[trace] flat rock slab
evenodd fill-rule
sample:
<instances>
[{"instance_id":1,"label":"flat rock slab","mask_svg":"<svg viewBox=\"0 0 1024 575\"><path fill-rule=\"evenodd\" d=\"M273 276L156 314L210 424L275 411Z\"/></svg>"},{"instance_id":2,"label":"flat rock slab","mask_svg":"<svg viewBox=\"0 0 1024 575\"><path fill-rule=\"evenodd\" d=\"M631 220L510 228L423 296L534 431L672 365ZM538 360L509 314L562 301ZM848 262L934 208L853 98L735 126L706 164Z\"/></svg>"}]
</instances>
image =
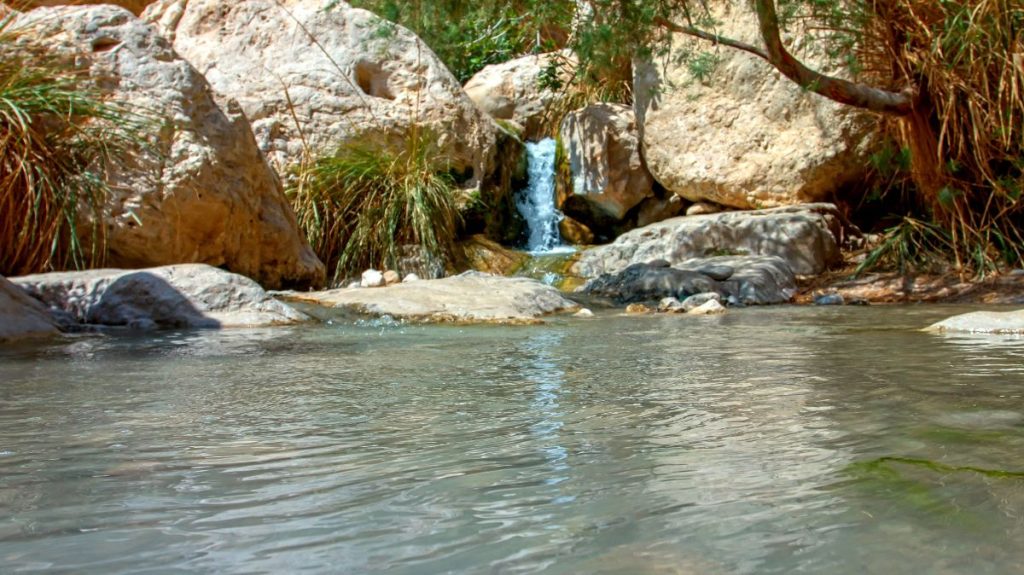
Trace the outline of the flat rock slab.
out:
<instances>
[{"instance_id":1,"label":"flat rock slab","mask_svg":"<svg viewBox=\"0 0 1024 575\"><path fill-rule=\"evenodd\" d=\"M331 308L341 308L356 313L375 316L389 316L397 320L433 323L538 323L543 315L575 311L580 308L576 303L565 298L557 289L532 279L503 277L477 272L467 272L459 275L441 279L398 284L381 288L349 288L315 292L285 292L278 295L285 300L319 305Z\"/></svg>"},{"instance_id":2,"label":"flat rock slab","mask_svg":"<svg viewBox=\"0 0 1024 575\"><path fill-rule=\"evenodd\" d=\"M697 294L716 293L724 300L750 305L778 304L790 301L796 292L796 278L788 264L778 256L718 256L718 257L690 259L671 266L665 266L663 261L633 264L616 273L606 273L588 282L579 291L591 295L609 298L619 303L650 301L671 297L681 301Z\"/></svg>"},{"instance_id":3,"label":"flat rock slab","mask_svg":"<svg viewBox=\"0 0 1024 575\"><path fill-rule=\"evenodd\" d=\"M755 255L780 257L797 275L817 275L841 259L840 249L841 225L835 206L828 204L806 204L797 206L763 210L726 212L673 218L630 231L617 238L613 243L588 250L581 255L573 271L579 276L591 278L607 273L616 273L633 264L664 260L673 265L691 259L719 255Z\"/></svg>"},{"instance_id":4,"label":"flat rock slab","mask_svg":"<svg viewBox=\"0 0 1024 575\"><path fill-rule=\"evenodd\" d=\"M1008 334L1024 335L1024 309L1005 312L981 311L957 315L932 325L925 329L935 332Z\"/></svg>"},{"instance_id":5,"label":"flat rock slab","mask_svg":"<svg viewBox=\"0 0 1024 575\"><path fill-rule=\"evenodd\" d=\"M40 274L12 278L12 282L46 305L57 315L74 324L130 327L135 329L182 328L256 327L291 324L310 320L307 316L272 298L254 280L203 264L184 264L137 270L108 269Z\"/></svg>"},{"instance_id":6,"label":"flat rock slab","mask_svg":"<svg viewBox=\"0 0 1024 575\"><path fill-rule=\"evenodd\" d=\"M30 296L22 289L0 275L0 342L12 341L26 338L55 335L60 332L56 322L41 303Z\"/></svg>"}]
</instances>

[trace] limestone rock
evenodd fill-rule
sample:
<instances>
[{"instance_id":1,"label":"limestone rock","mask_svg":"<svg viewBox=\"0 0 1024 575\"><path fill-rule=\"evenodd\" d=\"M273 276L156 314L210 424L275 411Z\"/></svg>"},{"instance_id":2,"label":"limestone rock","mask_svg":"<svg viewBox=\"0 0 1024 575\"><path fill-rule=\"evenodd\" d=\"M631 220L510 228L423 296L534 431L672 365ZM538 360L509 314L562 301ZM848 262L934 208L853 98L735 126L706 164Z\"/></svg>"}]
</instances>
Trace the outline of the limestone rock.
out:
<instances>
[{"instance_id":1,"label":"limestone rock","mask_svg":"<svg viewBox=\"0 0 1024 575\"><path fill-rule=\"evenodd\" d=\"M81 324L108 326L123 326L137 329L180 328L252 327L291 324L308 320L306 316L272 298L255 282L245 277L202 264L185 264L138 270L101 269L77 272L61 272L31 275L12 278L12 282L52 309L68 314Z\"/></svg>"},{"instance_id":2,"label":"limestone rock","mask_svg":"<svg viewBox=\"0 0 1024 575\"><path fill-rule=\"evenodd\" d=\"M654 196L653 181L641 154L639 139L632 109L628 106L616 104L595 104L569 114L563 119L560 130L562 143L568 156L572 181L572 194L561 207L567 214L590 226L601 217L589 215L595 211L614 222L622 221L630 210L646 199ZM585 207L576 205L581 201L590 205Z\"/></svg>"},{"instance_id":3,"label":"limestone rock","mask_svg":"<svg viewBox=\"0 0 1024 575\"><path fill-rule=\"evenodd\" d=\"M720 256L683 261L671 267L662 265L658 262L633 264L616 273L606 273L587 282L579 291L594 296L608 298L620 303L655 301L671 298L684 302L684 310L701 305L709 299L726 300L738 304L761 305L784 303L790 301L796 292L796 278L786 262L776 256ZM698 270L710 265L729 265L736 271L725 281L718 281ZM702 296L694 300L689 299L698 295Z\"/></svg>"},{"instance_id":4,"label":"limestone rock","mask_svg":"<svg viewBox=\"0 0 1024 575\"><path fill-rule=\"evenodd\" d=\"M693 201L708 201L745 210L820 201L843 185L861 177L867 169L872 119L869 114L837 103L802 89L756 56L726 48L717 49L692 38L677 34L670 53L713 54L718 62L705 82L692 77L690 62L668 61L636 66L634 89L637 118L641 119L645 156L652 175L667 189ZM716 23L715 34L762 46L755 10L740 0L717 0L709 4ZM806 64L830 74L840 72L826 67L813 31L793 27L783 40Z\"/></svg>"},{"instance_id":5,"label":"limestone rock","mask_svg":"<svg viewBox=\"0 0 1024 575\"><path fill-rule=\"evenodd\" d=\"M342 1L313 0L158 0L143 13L172 40L175 50L205 74L214 90L238 100L252 124L259 146L278 169L300 162L307 143L315 155L331 153L338 144L356 138L401 147L412 125L427 125L437 133L440 152L438 164L448 164L452 170L482 179L489 168L495 140L494 122L476 107L432 50L410 31Z\"/></svg>"},{"instance_id":6,"label":"limestone rock","mask_svg":"<svg viewBox=\"0 0 1024 575\"><path fill-rule=\"evenodd\" d=\"M10 341L27 338L54 335L60 332L56 323L42 304L30 296L18 286L0 276L0 342Z\"/></svg>"},{"instance_id":7,"label":"limestone rock","mask_svg":"<svg viewBox=\"0 0 1024 575\"><path fill-rule=\"evenodd\" d=\"M689 315L694 315L698 316L703 315L714 315L721 314L726 312L726 308L719 302L717 300L711 299L699 306L686 312Z\"/></svg>"},{"instance_id":8,"label":"limestone rock","mask_svg":"<svg viewBox=\"0 0 1024 575\"><path fill-rule=\"evenodd\" d=\"M594 312L587 308L581 308L572 316L579 318L590 318L594 317Z\"/></svg>"},{"instance_id":9,"label":"limestone rock","mask_svg":"<svg viewBox=\"0 0 1024 575\"><path fill-rule=\"evenodd\" d=\"M376 290L347 290L341 289L317 292L292 292L282 295L286 300L374 316L388 316L397 320L420 322L487 323L537 323L542 316L556 313L573 312L579 309L578 305L562 296L557 289L531 279L502 277L478 272L467 272L459 275L441 279L397 284ZM307 312L319 316L325 314L327 310L310 307Z\"/></svg>"},{"instance_id":10,"label":"limestone rock","mask_svg":"<svg viewBox=\"0 0 1024 575\"><path fill-rule=\"evenodd\" d=\"M384 285L391 285L402 281L400 276L397 271L393 270L388 270L384 272L383 277Z\"/></svg>"},{"instance_id":11,"label":"limestone rock","mask_svg":"<svg viewBox=\"0 0 1024 575\"><path fill-rule=\"evenodd\" d=\"M718 292L706 292L705 293L695 294L687 298L681 304L682 309L686 312L690 312L706 304L711 300L721 303L722 297Z\"/></svg>"},{"instance_id":12,"label":"limestone rock","mask_svg":"<svg viewBox=\"0 0 1024 575\"><path fill-rule=\"evenodd\" d=\"M67 5L92 5L103 4L120 6L129 10L138 16L141 12L155 0L5 0L6 3L15 7L20 10L26 10L38 7L45 7Z\"/></svg>"},{"instance_id":13,"label":"limestone rock","mask_svg":"<svg viewBox=\"0 0 1024 575\"><path fill-rule=\"evenodd\" d=\"M714 203L701 201L693 204L687 208L685 214L688 216L704 215L718 213L722 211L722 207Z\"/></svg>"},{"instance_id":14,"label":"limestone rock","mask_svg":"<svg viewBox=\"0 0 1024 575\"><path fill-rule=\"evenodd\" d=\"M408 273L402 280L403 283L408 283L413 282L420 281L420 279L418 275L414 273Z\"/></svg>"},{"instance_id":15,"label":"limestone rock","mask_svg":"<svg viewBox=\"0 0 1024 575\"><path fill-rule=\"evenodd\" d=\"M293 211L284 196L280 181L258 150L246 118L233 101L221 106L213 99L205 79L152 28L123 9L110 6L39 8L22 16L18 23L33 26L34 35L47 45L72 54L105 93L131 109L160 115L164 124L152 126L148 145L136 149L129 163L115 168L109 177L113 192L104 210L108 265L133 268L187 262L203 262L252 277L268 287L316 285L323 282L324 268L300 234Z\"/></svg>"},{"instance_id":16,"label":"limestone rock","mask_svg":"<svg viewBox=\"0 0 1024 575\"><path fill-rule=\"evenodd\" d=\"M628 304L624 312L628 314L639 315L651 313L651 309L647 306L643 304L638 303Z\"/></svg>"},{"instance_id":17,"label":"limestone rock","mask_svg":"<svg viewBox=\"0 0 1024 575\"><path fill-rule=\"evenodd\" d=\"M615 273L633 264L663 259L674 265L686 260L720 254L743 255L773 255L782 258L795 273L803 275L819 274L840 258L841 227L835 207L830 204L812 204L764 210L726 212L710 215L674 218L626 233L610 244L593 248L582 253L574 269L577 275L592 278L605 273Z\"/></svg>"},{"instance_id":18,"label":"limestone rock","mask_svg":"<svg viewBox=\"0 0 1024 575\"><path fill-rule=\"evenodd\" d=\"M642 227L674 217L680 216L687 211L687 202L677 195L670 194L666 197L660 197L656 196L645 198L640 204L637 210L637 216L636 227Z\"/></svg>"},{"instance_id":19,"label":"limestone rock","mask_svg":"<svg viewBox=\"0 0 1024 575\"><path fill-rule=\"evenodd\" d=\"M374 269L369 269L362 272L361 276L360 287L365 288L372 288L381 287L385 285L384 273Z\"/></svg>"},{"instance_id":20,"label":"limestone rock","mask_svg":"<svg viewBox=\"0 0 1024 575\"><path fill-rule=\"evenodd\" d=\"M1004 312L988 311L980 311L957 315L932 325L926 330L936 332L984 333L1024 335L1024 309Z\"/></svg>"},{"instance_id":21,"label":"limestone rock","mask_svg":"<svg viewBox=\"0 0 1024 575\"><path fill-rule=\"evenodd\" d=\"M523 129L521 137L525 140L534 140L545 136L546 113L550 104L556 100L559 95L557 91L543 85L542 81L547 70L554 69L566 82L571 74L570 69L574 62L574 56L571 51L549 53L525 56L498 64L488 65L466 82L464 89L469 98L481 109L496 119L512 121Z\"/></svg>"},{"instance_id":22,"label":"limestone rock","mask_svg":"<svg viewBox=\"0 0 1024 575\"><path fill-rule=\"evenodd\" d=\"M682 303L675 297L670 296L661 299L658 305L658 311L664 313L684 313L685 311Z\"/></svg>"}]
</instances>

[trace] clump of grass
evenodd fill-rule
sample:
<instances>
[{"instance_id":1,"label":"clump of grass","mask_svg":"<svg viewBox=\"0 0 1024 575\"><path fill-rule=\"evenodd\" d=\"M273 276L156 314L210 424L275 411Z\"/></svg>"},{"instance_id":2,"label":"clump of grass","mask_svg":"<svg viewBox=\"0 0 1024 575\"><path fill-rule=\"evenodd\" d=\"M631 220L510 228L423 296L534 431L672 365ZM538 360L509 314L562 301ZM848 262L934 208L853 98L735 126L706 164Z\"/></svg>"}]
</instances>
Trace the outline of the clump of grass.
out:
<instances>
[{"instance_id":1,"label":"clump of grass","mask_svg":"<svg viewBox=\"0 0 1024 575\"><path fill-rule=\"evenodd\" d=\"M85 76L73 69L70 63L30 39L26 31L15 29L14 15L9 14L0 21L0 274L13 275L101 265L105 254L101 212L108 189L103 177L106 167L120 155L127 140L123 110L106 102Z\"/></svg>"},{"instance_id":2,"label":"clump of grass","mask_svg":"<svg viewBox=\"0 0 1024 575\"><path fill-rule=\"evenodd\" d=\"M937 225L906 216L900 223L886 230L883 238L879 245L868 252L865 259L855 271L855 275L874 270L897 270L902 274L913 272L941 272L949 269L952 250L952 241L947 231Z\"/></svg>"},{"instance_id":3,"label":"clump of grass","mask_svg":"<svg viewBox=\"0 0 1024 575\"><path fill-rule=\"evenodd\" d=\"M368 268L398 269L410 246L418 246L418 256L429 261L448 261L453 248L460 216L457 201L456 180L444 166L438 166L437 138L429 129L415 128L402 138L403 145L397 149L374 141L371 136L354 138L339 147L334 154L316 160L301 169L288 193L300 225L317 254L333 272L332 283L337 283Z\"/></svg>"}]
</instances>

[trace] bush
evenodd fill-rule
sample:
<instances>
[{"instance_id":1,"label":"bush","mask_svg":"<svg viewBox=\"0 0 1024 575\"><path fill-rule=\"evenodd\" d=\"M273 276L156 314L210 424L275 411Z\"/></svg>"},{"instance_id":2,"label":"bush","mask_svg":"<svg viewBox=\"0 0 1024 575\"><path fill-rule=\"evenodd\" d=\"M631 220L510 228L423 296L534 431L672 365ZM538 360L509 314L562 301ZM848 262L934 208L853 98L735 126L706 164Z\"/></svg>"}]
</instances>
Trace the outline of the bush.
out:
<instances>
[{"instance_id":1,"label":"bush","mask_svg":"<svg viewBox=\"0 0 1024 575\"><path fill-rule=\"evenodd\" d=\"M101 213L107 191L103 176L106 167L120 155L121 149L129 140L124 113L115 105L105 102L84 76L74 72L69 65L43 47L31 42L23 32L14 29L12 15L0 20L0 248L0 274L13 275L101 265L105 252Z\"/></svg>"},{"instance_id":2,"label":"bush","mask_svg":"<svg viewBox=\"0 0 1024 575\"><path fill-rule=\"evenodd\" d=\"M398 269L406 246L419 246L421 255L432 261L447 261L454 245L459 217L455 180L448 171L437 167L437 138L430 130L415 128L403 137L403 146L397 151L370 138L357 137L339 147L333 155L321 158L301 169L288 193L299 222L314 250L333 272L332 283L337 283L368 268Z\"/></svg>"}]
</instances>

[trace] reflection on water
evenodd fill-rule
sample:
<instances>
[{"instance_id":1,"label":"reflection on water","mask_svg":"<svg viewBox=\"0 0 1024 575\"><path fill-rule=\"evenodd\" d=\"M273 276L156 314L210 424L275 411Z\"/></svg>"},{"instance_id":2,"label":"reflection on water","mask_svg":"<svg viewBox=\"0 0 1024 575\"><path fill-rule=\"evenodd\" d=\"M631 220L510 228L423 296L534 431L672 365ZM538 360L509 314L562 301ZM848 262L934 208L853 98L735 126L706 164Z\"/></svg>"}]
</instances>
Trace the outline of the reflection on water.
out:
<instances>
[{"instance_id":1,"label":"reflection on water","mask_svg":"<svg viewBox=\"0 0 1024 575\"><path fill-rule=\"evenodd\" d=\"M679 316L605 317L524 328L406 326L382 323L316 328L164 333L154 337L88 337L0 351L0 559L6 572L136 573L141 571L242 573L319 572L440 573L1014 573L1024 571L1024 341L1012 338L935 336L915 330L956 310L911 307L851 309L768 308L703 318Z\"/></svg>"}]
</instances>

